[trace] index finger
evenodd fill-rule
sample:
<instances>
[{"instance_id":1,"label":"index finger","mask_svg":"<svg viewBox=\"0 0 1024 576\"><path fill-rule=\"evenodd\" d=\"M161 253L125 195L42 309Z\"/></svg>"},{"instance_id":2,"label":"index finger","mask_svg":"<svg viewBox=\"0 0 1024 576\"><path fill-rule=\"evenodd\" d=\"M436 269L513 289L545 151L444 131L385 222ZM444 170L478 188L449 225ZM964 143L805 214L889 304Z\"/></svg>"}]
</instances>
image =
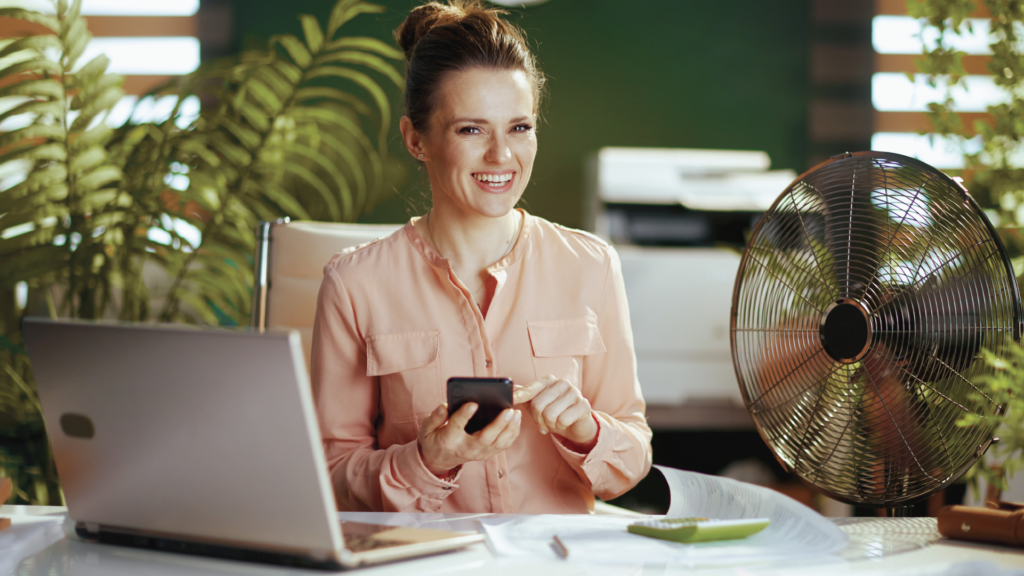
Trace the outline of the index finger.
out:
<instances>
[{"instance_id":1,"label":"index finger","mask_svg":"<svg viewBox=\"0 0 1024 576\"><path fill-rule=\"evenodd\" d=\"M557 381L556 377L549 374L531 383L521 386L514 390L513 395L513 404L519 404L527 402L531 400L550 385Z\"/></svg>"}]
</instances>

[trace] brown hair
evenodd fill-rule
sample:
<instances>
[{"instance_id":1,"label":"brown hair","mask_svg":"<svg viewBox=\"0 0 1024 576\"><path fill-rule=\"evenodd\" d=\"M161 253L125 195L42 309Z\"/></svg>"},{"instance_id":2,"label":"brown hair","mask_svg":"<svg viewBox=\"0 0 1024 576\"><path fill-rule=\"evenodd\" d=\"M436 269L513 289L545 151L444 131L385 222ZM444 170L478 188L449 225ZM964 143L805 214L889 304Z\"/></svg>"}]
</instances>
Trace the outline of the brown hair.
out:
<instances>
[{"instance_id":1,"label":"brown hair","mask_svg":"<svg viewBox=\"0 0 1024 576\"><path fill-rule=\"evenodd\" d=\"M523 33L500 16L508 12L497 9L484 7L479 0L451 0L448 4L432 1L413 9L394 33L397 42L405 52L407 65L406 72L405 102L407 114L416 130L422 132L428 128L430 116L435 107L442 79L446 74L476 67L524 71L529 78L533 89L535 111L539 109L545 79L526 43Z\"/></svg>"}]
</instances>

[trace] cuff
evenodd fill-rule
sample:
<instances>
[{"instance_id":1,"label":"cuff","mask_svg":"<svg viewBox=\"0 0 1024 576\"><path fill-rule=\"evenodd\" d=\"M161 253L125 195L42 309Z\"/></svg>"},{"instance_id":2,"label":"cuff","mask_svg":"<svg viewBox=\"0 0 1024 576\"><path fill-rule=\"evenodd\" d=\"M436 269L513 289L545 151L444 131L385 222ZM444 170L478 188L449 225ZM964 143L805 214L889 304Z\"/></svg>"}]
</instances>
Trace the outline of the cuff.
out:
<instances>
[{"instance_id":1,"label":"cuff","mask_svg":"<svg viewBox=\"0 0 1024 576\"><path fill-rule=\"evenodd\" d=\"M555 446L564 459L576 470L589 477L592 471L602 463L605 453L610 449L613 442L612 435L606 429L608 425L604 419L604 415L594 410L594 419L598 425L597 442L588 454L581 454L572 450L556 438L552 437Z\"/></svg>"},{"instance_id":2,"label":"cuff","mask_svg":"<svg viewBox=\"0 0 1024 576\"><path fill-rule=\"evenodd\" d=\"M420 454L418 441L413 441L403 446L396 460L401 475L412 486L419 490L425 498L437 500L437 506L460 486L455 483L461 475L461 467L453 479L449 482L437 477L427 468Z\"/></svg>"}]
</instances>

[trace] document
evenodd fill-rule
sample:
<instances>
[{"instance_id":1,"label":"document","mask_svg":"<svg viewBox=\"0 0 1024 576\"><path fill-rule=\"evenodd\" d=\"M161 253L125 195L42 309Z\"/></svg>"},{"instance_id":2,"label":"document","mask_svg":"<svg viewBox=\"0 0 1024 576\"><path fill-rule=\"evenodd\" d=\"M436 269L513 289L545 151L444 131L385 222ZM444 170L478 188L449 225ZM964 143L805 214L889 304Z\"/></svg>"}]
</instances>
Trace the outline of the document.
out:
<instances>
[{"instance_id":1,"label":"document","mask_svg":"<svg viewBox=\"0 0 1024 576\"><path fill-rule=\"evenodd\" d=\"M65 536L63 528L64 515L54 516L45 515L35 516L16 516L12 525L0 533L0 574L11 574L22 560L44 549Z\"/></svg>"},{"instance_id":2,"label":"document","mask_svg":"<svg viewBox=\"0 0 1024 576\"><path fill-rule=\"evenodd\" d=\"M750 537L739 540L686 544L654 539L628 533L625 528L637 519L579 515L555 515L508 518L485 518L480 521L492 550L496 555L508 557L559 557L552 543L556 534L568 550L570 559L579 562L634 564L732 565L767 562L783 558L789 562L836 552L847 545L849 538L840 528L811 509L782 494L766 488L730 479L656 466L666 479L672 493L668 518L701 517L713 519L767 518L772 522L766 529Z\"/></svg>"}]
</instances>

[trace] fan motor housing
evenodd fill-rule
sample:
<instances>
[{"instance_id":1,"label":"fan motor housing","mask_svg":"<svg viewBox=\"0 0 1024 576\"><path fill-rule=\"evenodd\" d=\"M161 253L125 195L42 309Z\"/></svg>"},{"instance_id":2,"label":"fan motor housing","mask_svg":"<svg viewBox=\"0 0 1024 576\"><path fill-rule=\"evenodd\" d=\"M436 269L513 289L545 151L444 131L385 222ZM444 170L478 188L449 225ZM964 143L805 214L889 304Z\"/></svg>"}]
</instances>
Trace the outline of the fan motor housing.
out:
<instances>
[{"instance_id":1,"label":"fan motor housing","mask_svg":"<svg viewBox=\"0 0 1024 576\"><path fill-rule=\"evenodd\" d=\"M857 362L867 353L871 340L870 313L863 304L854 299L842 298L832 303L822 314L819 332L822 344L827 354L836 361L845 364Z\"/></svg>"}]
</instances>

